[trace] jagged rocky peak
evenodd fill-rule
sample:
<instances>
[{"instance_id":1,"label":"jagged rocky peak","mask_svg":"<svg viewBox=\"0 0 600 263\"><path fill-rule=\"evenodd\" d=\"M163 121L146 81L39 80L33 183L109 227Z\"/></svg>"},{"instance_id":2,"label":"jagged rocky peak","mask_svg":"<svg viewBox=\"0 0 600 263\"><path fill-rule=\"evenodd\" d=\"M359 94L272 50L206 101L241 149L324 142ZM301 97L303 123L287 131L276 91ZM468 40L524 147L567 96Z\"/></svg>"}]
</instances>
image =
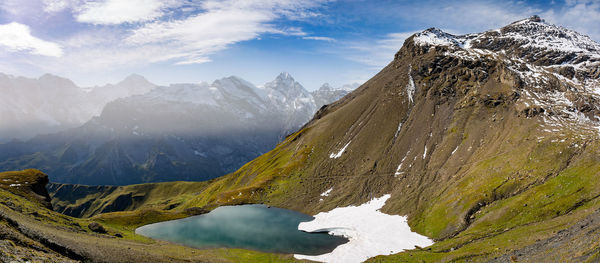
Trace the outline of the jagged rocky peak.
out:
<instances>
[{"instance_id":1,"label":"jagged rocky peak","mask_svg":"<svg viewBox=\"0 0 600 263\"><path fill-rule=\"evenodd\" d=\"M324 83L319 89L319 90L324 91L329 91L333 90L333 87L328 83Z\"/></svg>"},{"instance_id":2,"label":"jagged rocky peak","mask_svg":"<svg viewBox=\"0 0 600 263\"><path fill-rule=\"evenodd\" d=\"M268 97L272 99L276 96L275 93L280 93L279 97L285 101L291 99L295 100L302 99L312 100L310 93L298 82L287 72L281 72L273 81L269 82L264 85L265 90L269 93ZM303 104L307 103L303 100Z\"/></svg>"},{"instance_id":3,"label":"jagged rocky peak","mask_svg":"<svg viewBox=\"0 0 600 263\"><path fill-rule=\"evenodd\" d=\"M281 72L277 77L276 79L279 80L292 80L292 81L294 80L292 76L287 72Z\"/></svg>"},{"instance_id":4,"label":"jagged rocky peak","mask_svg":"<svg viewBox=\"0 0 600 263\"><path fill-rule=\"evenodd\" d=\"M303 88L288 72L282 72L271 82L265 84L266 89L267 88L272 88L280 91L292 88L295 89Z\"/></svg>"},{"instance_id":5,"label":"jagged rocky peak","mask_svg":"<svg viewBox=\"0 0 600 263\"><path fill-rule=\"evenodd\" d=\"M533 64L543 66L571 64L570 65L587 67L600 62L600 45L589 37L563 27L550 24L538 16L532 17L514 22L501 28L475 34L457 35L450 34L436 28L431 28L415 35L413 40L416 45L424 47L445 46L452 50L458 49L500 52L504 56L511 58L518 58Z\"/></svg>"}]
</instances>

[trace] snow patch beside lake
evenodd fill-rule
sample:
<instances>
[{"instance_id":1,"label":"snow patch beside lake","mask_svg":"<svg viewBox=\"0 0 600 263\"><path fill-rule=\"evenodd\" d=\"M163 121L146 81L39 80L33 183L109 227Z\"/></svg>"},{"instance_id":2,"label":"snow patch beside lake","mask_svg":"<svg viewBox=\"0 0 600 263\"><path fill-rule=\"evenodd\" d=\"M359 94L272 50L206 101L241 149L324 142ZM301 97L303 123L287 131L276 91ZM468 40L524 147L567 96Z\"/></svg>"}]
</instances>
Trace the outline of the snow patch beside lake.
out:
<instances>
[{"instance_id":1,"label":"snow patch beside lake","mask_svg":"<svg viewBox=\"0 0 600 263\"><path fill-rule=\"evenodd\" d=\"M361 262L379 255L388 255L401 252L407 249L412 249L416 246L425 247L434 244L430 239L411 231L405 216L383 214L380 210L391 196L388 194L358 206L339 207L327 212L323 212L316 215L313 221L299 223L298 229L309 232L317 232L326 231L333 235L343 236L349 239L349 242L341 245L329 253L315 256L301 255L295 254L294 258L325 262L342 262L346 263Z\"/></svg>"}]
</instances>

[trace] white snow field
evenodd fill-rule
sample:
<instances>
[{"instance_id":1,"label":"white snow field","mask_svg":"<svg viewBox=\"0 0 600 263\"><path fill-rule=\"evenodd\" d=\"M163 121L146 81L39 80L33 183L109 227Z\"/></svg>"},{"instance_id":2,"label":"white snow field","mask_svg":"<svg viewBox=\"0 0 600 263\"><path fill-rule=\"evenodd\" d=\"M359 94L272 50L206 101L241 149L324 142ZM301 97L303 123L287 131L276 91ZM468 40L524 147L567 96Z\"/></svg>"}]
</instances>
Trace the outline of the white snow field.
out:
<instances>
[{"instance_id":1,"label":"white snow field","mask_svg":"<svg viewBox=\"0 0 600 263\"><path fill-rule=\"evenodd\" d=\"M338 207L328 212L322 212L316 215L314 220L300 223L297 229L309 232L326 231L333 235L343 236L349 239L349 242L341 245L329 253L315 256L301 255L293 255L298 259L304 259L322 262L342 262L346 263L361 262L379 255L388 255L401 252L407 249L411 249L417 246L424 247L434 244L429 238L412 232L404 216L385 214L379 211L390 197L389 193L359 206Z\"/></svg>"}]
</instances>

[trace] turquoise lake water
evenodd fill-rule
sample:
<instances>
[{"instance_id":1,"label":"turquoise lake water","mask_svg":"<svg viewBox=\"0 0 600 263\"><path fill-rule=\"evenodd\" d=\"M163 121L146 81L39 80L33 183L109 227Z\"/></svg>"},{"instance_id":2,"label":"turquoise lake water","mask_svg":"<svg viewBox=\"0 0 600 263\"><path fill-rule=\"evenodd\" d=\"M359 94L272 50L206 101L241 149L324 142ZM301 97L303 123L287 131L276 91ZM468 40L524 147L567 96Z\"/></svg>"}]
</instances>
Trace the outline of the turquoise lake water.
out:
<instances>
[{"instance_id":1,"label":"turquoise lake water","mask_svg":"<svg viewBox=\"0 0 600 263\"><path fill-rule=\"evenodd\" d=\"M267 252L311 255L318 255L330 252L339 245L348 242L345 238L330 235L326 233L307 233L297 229L299 222L312 221L313 217L295 211L259 205L243 205L241 206L230 206L220 207L206 214L143 226L136 229L136 233L152 238L176 243L197 248L213 248L217 247L242 248Z\"/></svg>"}]
</instances>

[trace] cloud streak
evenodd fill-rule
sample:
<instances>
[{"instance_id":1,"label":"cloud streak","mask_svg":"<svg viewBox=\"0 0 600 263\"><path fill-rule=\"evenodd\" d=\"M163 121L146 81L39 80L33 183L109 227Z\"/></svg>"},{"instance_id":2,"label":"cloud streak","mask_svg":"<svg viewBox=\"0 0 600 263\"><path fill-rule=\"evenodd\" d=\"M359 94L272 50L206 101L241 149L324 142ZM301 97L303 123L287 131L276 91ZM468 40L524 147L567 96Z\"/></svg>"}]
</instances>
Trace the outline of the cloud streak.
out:
<instances>
[{"instance_id":1,"label":"cloud streak","mask_svg":"<svg viewBox=\"0 0 600 263\"><path fill-rule=\"evenodd\" d=\"M302 39L310 40L325 41L330 42L334 42L337 41L333 38L321 36L306 36Z\"/></svg>"},{"instance_id":2,"label":"cloud streak","mask_svg":"<svg viewBox=\"0 0 600 263\"><path fill-rule=\"evenodd\" d=\"M176 1L146 0L129 0L125 1L119 0L109 0L102 2L89 2L77 7L78 13L76 16L77 21L87 23L113 25L125 23L143 22L153 20L163 15L165 9L174 7L180 4Z\"/></svg>"},{"instance_id":3,"label":"cloud streak","mask_svg":"<svg viewBox=\"0 0 600 263\"><path fill-rule=\"evenodd\" d=\"M171 21L159 21L147 24L133 31L132 35L125 39L125 43L136 46L153 46L167 47L156 61L174 60L178 64L185 64L202 63L210 60L209 55L224 49L231 44L256 38L261 34L278 32L274 26L266 23L275 19L276 15L268 10L234 5L225 6L221 3L217 5L207 1L208 9L204 12L181 20Z\"/></svg>"},{"instance_id":4,"label":"cloud streak","mask_svg":"<svg viewBox=\"0 0 600 263\"><path fill-rule=\"evenodd\" d=\"M303 19L318 15L309 10L325 2L318 0L283 1L247 0L228 0L224 1L205 1L200 5L203 12L180 20L170 21L158 21L146 24L138 29L133 30L133 34L125 39L126 43L134 45L159 45L167 48L158 61L174 60L176 64L192 64L210 61L209 55L222 50L235 43L255 39L264 34L274 34L302 36L307 35L298 27L277 27L272 23L281 18L293 19Z\"/></svg>"}]
</instances>

